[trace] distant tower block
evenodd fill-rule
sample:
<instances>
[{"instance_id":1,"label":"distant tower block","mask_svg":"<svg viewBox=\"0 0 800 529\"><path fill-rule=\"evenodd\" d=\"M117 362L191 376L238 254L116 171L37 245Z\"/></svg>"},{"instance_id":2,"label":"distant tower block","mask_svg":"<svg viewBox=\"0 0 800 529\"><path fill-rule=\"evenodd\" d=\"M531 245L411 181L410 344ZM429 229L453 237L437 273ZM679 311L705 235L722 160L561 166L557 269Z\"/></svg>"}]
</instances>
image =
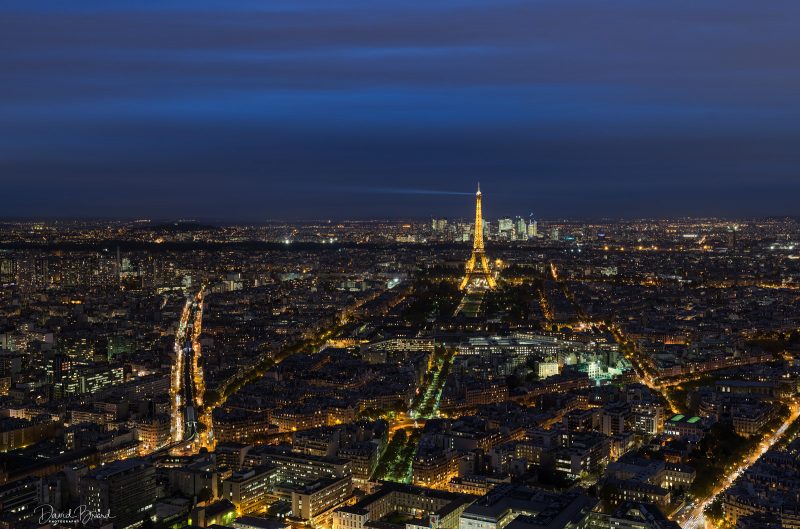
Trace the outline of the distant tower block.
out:
<instances>
[{"instance_id":1,"label":"distant tower block","mask_svg":"<svg viewBox=\"0 0 800 529\"><path fill-rule=\"evenodd\" d=\"M460 285L460 289L492 289L496 288L496 283L490 272L484 248L482 212L481 201L482 196L479 184L476 195L476 211L475 218L473 248L471 256L466 264L466 268L465 275Z\"/></svg>"}]
</instances>

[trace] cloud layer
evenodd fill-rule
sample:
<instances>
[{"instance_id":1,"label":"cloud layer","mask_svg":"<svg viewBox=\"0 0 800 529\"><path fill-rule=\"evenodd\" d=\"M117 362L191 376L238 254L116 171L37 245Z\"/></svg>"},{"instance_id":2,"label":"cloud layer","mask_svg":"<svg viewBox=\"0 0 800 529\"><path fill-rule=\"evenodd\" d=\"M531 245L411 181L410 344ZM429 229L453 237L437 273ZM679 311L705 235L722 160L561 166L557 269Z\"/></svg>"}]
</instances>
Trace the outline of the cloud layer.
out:
<instances>
[{"instance_id":1,"label":"cloud layer","mask_svg":"<svg viewBox=\"0 0 800 529\"><path fill-rule=\"evenodd\" d=\"M144 215L244 219L449 215L470 213L458 196L364 192L369 189L470 191L479 179L487 195L486 213L548 216L725 215L796 214L800 188L800 69L798 65L800 6L797 2L594 0L512 1L277 0L268 2L200 1L80 2L11 0L0 7L0 175L6 194L4 216Z\"/></svg>"}]
</instances>

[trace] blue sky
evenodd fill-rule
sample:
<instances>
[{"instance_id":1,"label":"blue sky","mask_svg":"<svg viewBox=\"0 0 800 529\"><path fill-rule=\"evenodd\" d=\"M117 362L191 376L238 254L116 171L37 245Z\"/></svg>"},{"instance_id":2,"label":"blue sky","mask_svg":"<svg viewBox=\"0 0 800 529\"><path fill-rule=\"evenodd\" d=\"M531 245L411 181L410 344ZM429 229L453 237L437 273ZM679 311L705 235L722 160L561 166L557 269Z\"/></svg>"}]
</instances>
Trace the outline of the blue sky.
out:
<instances>
[{"instance_id":1,"label":"blue sky","mask_svg":"<svg viewBox=\"0 0 800 529\"><path fill-rule=\"evenodd\" d=\"M457 192L471 191L479 179L485 192L487 215L526 214L550 217L798 214L800 191L800 31L800 3L789 1L483 1L198 1L82 2L10 0L0 5L0 181L5 191L3 216L118 216L190 217L244 220L468 215L471 207Z\"/></svg>"}]
</instances>

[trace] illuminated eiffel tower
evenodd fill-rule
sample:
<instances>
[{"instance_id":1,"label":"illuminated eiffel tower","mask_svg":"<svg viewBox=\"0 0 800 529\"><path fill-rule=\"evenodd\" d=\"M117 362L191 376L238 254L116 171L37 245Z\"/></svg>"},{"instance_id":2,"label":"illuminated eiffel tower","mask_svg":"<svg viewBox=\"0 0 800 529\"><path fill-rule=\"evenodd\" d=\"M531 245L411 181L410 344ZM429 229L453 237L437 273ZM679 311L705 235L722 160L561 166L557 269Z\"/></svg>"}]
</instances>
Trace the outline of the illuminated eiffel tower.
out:
<instances>
[{"instance_id":1,"label":"illuminated eiffel tower","mask_svg":"<svg viewBox=\"0 0 800 529\"><path fill-rule=\"evenodd\" d=\"M482 197L479 184L476 195L476 208L474 230L473 248L471 256L466 264L466 268L465 275L460 285L460 289L495 289L496 283L490 272L484 248L483 235L483 227L481 201Z\"/></svg>"}]
</instances>

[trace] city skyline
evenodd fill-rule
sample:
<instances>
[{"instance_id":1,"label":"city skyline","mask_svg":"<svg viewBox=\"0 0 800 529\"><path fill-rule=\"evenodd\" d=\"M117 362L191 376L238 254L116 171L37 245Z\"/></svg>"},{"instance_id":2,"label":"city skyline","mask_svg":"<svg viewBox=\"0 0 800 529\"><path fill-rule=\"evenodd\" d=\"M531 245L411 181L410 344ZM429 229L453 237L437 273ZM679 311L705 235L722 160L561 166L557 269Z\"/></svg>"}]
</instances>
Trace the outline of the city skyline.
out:
<instances>
[{"instance_id":1,"label":"city skyline","mask_svg":"<svg viewBox=\"0 0 800 529\"><path fill-rule=\"evenodd\" d=\"M414 529L450 513L442 529L513 518L508 529L592 527L610 529L624 524L651 529L749 528L755 518L794 523L794 491L762 480L765 471L793 483L800 470L800 315L796 298L800 287L800 222L787 219L736 224L722 221L647 221L619 224L537 223L508 219L485 225L481 208L493 198L482 190L471 196L475 222L369 223L219 227L49 223L0 224L0 502L10 529L28 529L45 504L57 513L88 506L93 516L113 516L107 529L190 529L218 526L240 529L365 529L375 520L392 529ZM431 521L407 523L409 501Z\"/></svg>"}]
</instances>

